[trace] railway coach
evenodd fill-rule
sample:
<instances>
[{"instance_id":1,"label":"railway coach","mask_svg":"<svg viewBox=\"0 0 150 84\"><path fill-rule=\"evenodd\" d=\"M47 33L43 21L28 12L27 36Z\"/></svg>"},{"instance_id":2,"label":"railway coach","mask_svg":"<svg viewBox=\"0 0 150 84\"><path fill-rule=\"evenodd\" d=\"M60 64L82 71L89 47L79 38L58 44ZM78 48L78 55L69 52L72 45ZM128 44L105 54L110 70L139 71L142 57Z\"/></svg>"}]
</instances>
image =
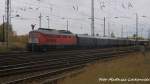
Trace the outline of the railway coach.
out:
<instances>
[{"instance_id":1,"label":"railway coach","mask_svg":"<svg viewBox=\"0 0 150 84\"><path fill-rule=\"evenodd\" d=\"M48 51L49 49L64 48L102 48L115 47L132 46L136 44L137 43L139 45L144 45L148 44L146 40L141 40L137 42L135 40L116 38L100 37L84 35L78 35L74 34L69 31L63 30L48 29L42 28L37 29L39 30L34 30L30 32L29 33L29 42L27 46L28 50L33 51Z\"/></svg>"},{"instance_id":2,"label":"railway coach","mask_svg":"<svg viewBox=\"0 0 150 84\"><path fill-rule=\"evenodd\" d=\"M93 38L93 36L77 35L78 42L77 43L78 47L85 48L102 48L115 47L128 46L133 45L135 44L130 44L130 40L126 39L120 39L114 38L102 37L98 37L94 36ZM134 42L132 41L131 41L132 43Z\"/></svg>"}]
</instances>

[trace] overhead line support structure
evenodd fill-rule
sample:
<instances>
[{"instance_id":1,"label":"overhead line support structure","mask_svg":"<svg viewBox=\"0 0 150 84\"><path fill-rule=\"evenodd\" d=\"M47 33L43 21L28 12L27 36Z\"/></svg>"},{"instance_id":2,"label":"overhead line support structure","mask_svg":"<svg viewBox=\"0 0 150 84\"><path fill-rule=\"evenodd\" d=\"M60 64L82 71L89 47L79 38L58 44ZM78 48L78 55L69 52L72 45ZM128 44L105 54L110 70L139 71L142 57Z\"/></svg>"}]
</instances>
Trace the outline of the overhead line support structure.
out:
<instances>
[{"instance_id":1,"label":"overhead line support structure","mask_svg":"<svg viewBox=\"0 0 150 84\"><path fill-rule=\"evenodd\" d=\"M95 36L95 27L94 24L95 26L94 21L95 21L94 14L94 0L91 0L91 35L94 36Z\"/></svg>"}]
</instances>

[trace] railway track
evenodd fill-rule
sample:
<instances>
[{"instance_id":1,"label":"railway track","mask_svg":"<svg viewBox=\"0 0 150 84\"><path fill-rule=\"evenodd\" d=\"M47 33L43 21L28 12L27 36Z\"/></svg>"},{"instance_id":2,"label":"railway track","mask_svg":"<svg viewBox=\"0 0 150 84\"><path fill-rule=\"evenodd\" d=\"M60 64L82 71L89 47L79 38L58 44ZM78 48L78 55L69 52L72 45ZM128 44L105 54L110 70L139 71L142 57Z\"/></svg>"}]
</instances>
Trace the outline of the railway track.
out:
<instances>
[{"instance_id":1,"label":"railway track","mask_svg":"<svg viewBox=\"0 0 150 84\"><path fill-rule=\"evenodd\" d=\"M24 63L22 62L26 63L31 61L32 63L32 61L43 60L47 58L51 58L60 56L61 55L65 56L65 55L67 56L69 54L73 54L78 53L76 54L88 53L92 52L92 54L94 50L95 51L95 49L93 50L78 50L64 51L59 51L55 52L57 51L53 52L55 51L49 53L43 53L45 54L41 53L33 53L29 52L23 53L25 52L20 53L22 52L16 53L9 53L1 54L0 57L0 64L1 66L6 65L12 65L22 63ZM112 49L97 49L96 52L98 51L99 52L108 52L108 50L110 50L111 52ZM44 55L46 54L46 56ZM29 60L30 59L32 60Z\"/></svg>"},{"instance_id":2,"label":"railway track","mask_svg":"<svg viewBox=\"0 0 150 84\"><path fill-rule=\"evenodd\" d=\"M137 49L134 47L128 47L124 48L120 48L102 49L98 49L80 50L62 51L47 53L29 53L9 54L6 56L4 56L0 55L0 83L12 83L26 79L32 78L35 77L39 77L37 76L33 76L21 78L9 81L3 81L3 78L7 79L6 78L8 77L20 74L36 72L46 70L50 70L51 74L61 72L68 69L72 69L76 67L80 67L88 63L92 62L96 60L112 57L116 55L117 54L119 55L124 54L135 51ZM39 75L40 76L44 74Z\"/></svg>"}]
</instances>

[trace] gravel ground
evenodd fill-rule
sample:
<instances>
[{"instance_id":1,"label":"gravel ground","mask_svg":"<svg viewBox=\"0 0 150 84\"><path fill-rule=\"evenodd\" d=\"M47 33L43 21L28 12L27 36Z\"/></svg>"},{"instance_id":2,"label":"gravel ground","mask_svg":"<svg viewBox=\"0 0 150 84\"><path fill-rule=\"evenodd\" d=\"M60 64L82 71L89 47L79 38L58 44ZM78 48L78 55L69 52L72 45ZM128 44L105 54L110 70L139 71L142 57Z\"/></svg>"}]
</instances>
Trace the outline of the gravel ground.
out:
<instances>
[{"instance_id":1,"label":"gravel ground","mask_svg":"<svg viewBox=\"0 0 150 84\"><path fill-rule=\"evenodd\" d=\"M140 52L136 53L133 53L123 57L113 58L111 60L105 61L100 61L94 64L89 65L86 67L84 72L77 74L75 74L60 80L59 82L58 80L58 84L150 84L150 52L144 52L146 53ZM132 80L132 82L127 82L133 78L134 79L138 79L135 81L136 80ZM137 80L141 80L142 82L137 81ZM120 82L121 78L123 82ZM148 80L145 79L148 78L149 78L149 81ZM114 81L116 80L115 79L120 81L118 82L119 81ZM106 80L108 81L104 81L104 79ZM148 81L149 82L145 82L146 81ZM143 83L143 79L144 81ZM116 79L117 78L119 79Z\"/></svg>"}]
</instances>

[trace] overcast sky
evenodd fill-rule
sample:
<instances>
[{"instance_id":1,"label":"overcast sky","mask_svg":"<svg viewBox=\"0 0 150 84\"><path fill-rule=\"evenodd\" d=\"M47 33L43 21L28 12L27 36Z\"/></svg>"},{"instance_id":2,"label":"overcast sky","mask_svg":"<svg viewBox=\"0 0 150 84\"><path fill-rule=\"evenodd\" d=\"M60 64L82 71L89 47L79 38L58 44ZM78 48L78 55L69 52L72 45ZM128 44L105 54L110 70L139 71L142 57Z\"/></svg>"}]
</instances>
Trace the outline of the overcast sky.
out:
<instances>
[{"instance_id":1,"label":"overcast sky","mask_svg":"<svg viewBox=\"0 0 150 84\"><path fill-rule=\"evenodd\" d=\"M12 23L14 31L15 31L20 35L28 34L28 33L31 29L31 24L36 24L36 30L39 26L39 16L41 12L42 16L42 27L47 29L48 25L47 16L51 17L50 18L50 28L55 29L65 30L66 28L66 24L67 18L69 21L69 29L71 32L81 34L86 33L90 34L91 26L90 15L91 17L91 0L11 0L12 6L11 15L12 13ZM125 36L134 34L135 33L135 29L136 13L138 14L139 18L139 31L140 31L139 35L147 36L147 32L150 27L149 22L150 24L150 10L149 12L150 4L150 0L95 0L95 30L96 34L100 34L101 36L103 33L103 18L105 15L106 19L106 34L108 34L108 23L109 25L110 31L115 33L118 36L120 36L121 28L123 24L124 30L124 34ZM1 9L0 16L0 23L2 23L2 17L5 13L5 0L0 0L1 5L0 6L0 11ZM113 18L115 17L120 17L118 18ZM142 17L142 16L146 16L147 17Z\"/></svg>"}]
</instances>

